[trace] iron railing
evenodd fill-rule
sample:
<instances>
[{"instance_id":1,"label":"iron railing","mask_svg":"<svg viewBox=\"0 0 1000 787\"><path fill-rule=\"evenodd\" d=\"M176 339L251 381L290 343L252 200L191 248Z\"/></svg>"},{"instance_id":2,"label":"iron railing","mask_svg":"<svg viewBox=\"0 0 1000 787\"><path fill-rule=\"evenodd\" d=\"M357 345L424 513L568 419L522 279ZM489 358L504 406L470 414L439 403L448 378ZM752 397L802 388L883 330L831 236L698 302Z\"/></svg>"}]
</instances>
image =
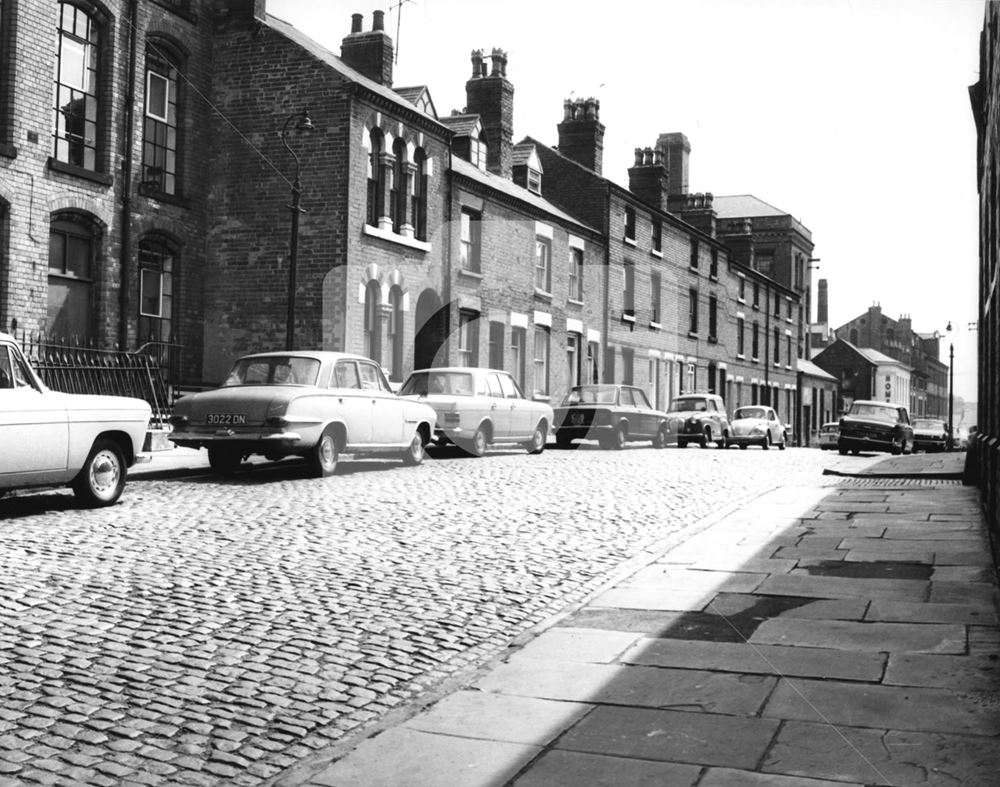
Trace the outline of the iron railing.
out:
<instances>
[{"instance_id":1,"label":"iron railing","mask_svg":"<svg viewBox=\"0 0 1000 787\"><path fill-rule=\"evenodd\" d=\"M134 351L106 350L61 342L43 334L23 332L19 339L23 350L34 368L46 385L53 390L69 393L128 396L146 400L152 408L151 428L162 427L169 419L174 399L173 391L180 363L181 345L153 341Z\"/></svg>"}]
</instances>

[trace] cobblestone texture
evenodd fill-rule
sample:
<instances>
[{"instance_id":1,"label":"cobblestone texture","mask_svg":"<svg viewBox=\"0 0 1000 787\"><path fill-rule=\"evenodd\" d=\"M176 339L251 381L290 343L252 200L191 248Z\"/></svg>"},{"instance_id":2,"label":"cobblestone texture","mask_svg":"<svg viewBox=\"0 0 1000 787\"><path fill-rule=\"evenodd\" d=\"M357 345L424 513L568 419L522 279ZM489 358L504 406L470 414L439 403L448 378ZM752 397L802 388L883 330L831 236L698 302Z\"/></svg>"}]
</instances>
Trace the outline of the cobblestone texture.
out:
<instances>
[{"instance_id":1,"label":"cobblestone texture","mask_svg":"<svg viewBox=\"0 0 1000 787\"><path fill-rule=\"evenodd\" d=\"M206 474L192 479L132 480L121 503L105 510L78 510L70 494L56 490L0 499L0 770L0 784L107 785L258 785L369 724L450 676L499 652L513 637L593 590L621 563L711 513L778 484L815 483L824 466L863 467L871 461L805 449L778 451L655 450L637 447L614 453L595 450L493 453L481 459L441 455L414 469L391 462L345 463L330 480L308 479L297 466L258 467L226 481Z\"/></svg>"}]
</instances>

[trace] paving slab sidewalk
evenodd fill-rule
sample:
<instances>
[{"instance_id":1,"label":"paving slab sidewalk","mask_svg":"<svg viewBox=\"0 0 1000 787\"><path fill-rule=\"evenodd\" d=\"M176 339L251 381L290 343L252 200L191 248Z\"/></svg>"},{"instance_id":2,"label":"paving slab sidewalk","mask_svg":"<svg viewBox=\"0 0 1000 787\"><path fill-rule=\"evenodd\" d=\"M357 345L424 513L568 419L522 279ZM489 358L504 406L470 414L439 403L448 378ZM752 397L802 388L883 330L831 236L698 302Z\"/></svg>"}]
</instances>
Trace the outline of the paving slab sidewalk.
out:
<instances>
[{"instance_id":1,"label":"paving slab sidewalk","mask_svg":"<svg viewBox=\"0 0 1000 787\"><path fill-rule=\"evenodd\" d=\"M919 455L890 458L871 467L869 475L829 487L772 490L669 551L516 648L465 685L416 714L364 740L335 761L291 772L273 784L318 787L556 787L652 785L814 787L854 785L952 785L996 787L1000 778L1000 640L995 579L975 489L960 485L963 454Z\"/></svg>"}]
</instances>

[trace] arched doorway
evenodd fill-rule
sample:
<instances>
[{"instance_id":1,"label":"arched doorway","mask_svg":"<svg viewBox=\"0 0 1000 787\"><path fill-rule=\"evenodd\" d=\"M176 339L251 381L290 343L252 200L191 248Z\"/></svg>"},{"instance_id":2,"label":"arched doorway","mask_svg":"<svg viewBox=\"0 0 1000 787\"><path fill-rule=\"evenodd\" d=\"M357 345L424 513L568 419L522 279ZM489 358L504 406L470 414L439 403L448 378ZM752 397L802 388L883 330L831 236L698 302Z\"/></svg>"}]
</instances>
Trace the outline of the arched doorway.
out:
<instances>
[{"instance_id":1,"label":"arched doorway","mask_svg":"<svg viewBox=\"0 0 1000 787\"><path fill-rule=\"evenodd\" d=\"M419 369L445 364L447 360L446 342L449 330L448 310L443 306L439 295L432 288L422 291L418 299L415 313L414 368Z\"/></svg>"}]
</instances>

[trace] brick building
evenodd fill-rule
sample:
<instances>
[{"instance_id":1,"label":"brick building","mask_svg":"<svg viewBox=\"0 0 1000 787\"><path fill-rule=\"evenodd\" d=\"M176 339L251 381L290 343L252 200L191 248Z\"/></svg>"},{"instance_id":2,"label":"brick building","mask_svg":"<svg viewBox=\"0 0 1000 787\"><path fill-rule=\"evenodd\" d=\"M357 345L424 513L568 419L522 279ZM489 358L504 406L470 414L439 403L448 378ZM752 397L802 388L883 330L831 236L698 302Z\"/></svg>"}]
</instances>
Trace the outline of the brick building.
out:
<instances>
[{"instance_id":1,"label":"brick building","mask_svg":"<svg viewBox=\"0 0 1000 787\"><path fill-rule=\"evenodd\" d=\"M908 407L911 415L948 418L948 365L939 360L940 346L940 335L936 332L932 334L919 334L913 331L911 316L903 315L897 321L883 314L879 304L873 304L867 311L835 329L834 336L847 341L854 345L872 349L895 359L912 370L909 401L899 401Z\"/></svg>"},{"instance_id":2,"label":"brick building","mask_svg":"<svg viewBox=\"0 0 1000 787\"><path fill-rule=\"evenodd\" d=\"M911 367L872 348L861 348L843 339L838 339L815 355L812 360L814 364L837 379L838 383L836 408L833 415L838 416L847 410L854 400L876 400L890 402L908 407L911 399Z\"/></svg>"},{"instance_id":3,"label":"brick building","mask_svg":"<svg viewBox=\"0 0 1000 787\"><path fill-rule=\"evenodd\" d=\"M1000 4L987 1L980 39L980 56L979 81L970 87L970 98L977 131L977 173L979 200L979 228L978 396L977 433L970 445L967 463L968 475L980 485L981 498L992 534L995 564L1000 565L1000 424L1000 289L996 286L997 272L1000 267L1000 128Z\"/></svg>"}]
</instances>

